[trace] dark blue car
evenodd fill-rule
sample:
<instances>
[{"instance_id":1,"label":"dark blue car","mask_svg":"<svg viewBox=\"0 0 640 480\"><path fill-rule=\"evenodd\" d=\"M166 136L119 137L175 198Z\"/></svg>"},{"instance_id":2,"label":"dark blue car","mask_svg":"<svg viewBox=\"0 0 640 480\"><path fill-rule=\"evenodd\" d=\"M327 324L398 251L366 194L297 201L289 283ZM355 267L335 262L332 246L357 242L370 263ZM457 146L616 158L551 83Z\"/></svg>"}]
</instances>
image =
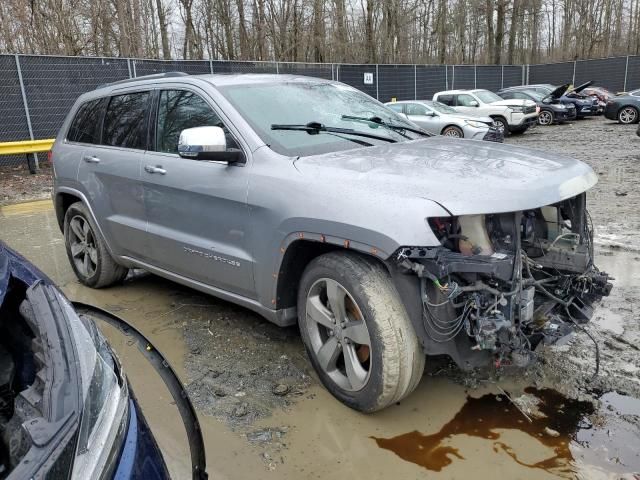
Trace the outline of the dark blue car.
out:
<instances>
[{"instance_id":1,"label":"dark blue car","mask_svg":"<svg viewBox=\"0 0 640 480\"><path fill-rule=\"evenodd\" d=\"M59 479L134 479L157 480L170 478L165 462L115 355L88 315L80 314L47 277L29 262L0 242L0 478L19 479L36 478ZM192 406L183 400L178 406L183 417L192 420L190 425L185 424L192 449L194 478L206 478L202 439ZM95 311L102 315L114 325L122 321L105 312ZM156 363L165 363L164 377L174 373L166 363L156 359ZM173 384L168 383L169 388L180 386L174 374ZM144 338L147 352L153 350Z\"/></svg>"},{"instance_id":2,"label":"dark blue car","mask_svg":"<svg viewBox=\"0 0 640 480\"><path fill-rule=\"evenodd\" d=\"M560 86L548 84L532 84L506 88L497 93L508 91L518 91L525 90L538 92L559 101L564 104L575 106L576 118L580 119L602 113L603 108L600 107L598 99L595 97L581 94L580 92L591 85L593 82L588 82L567 91L568 84Z\"/></svg>"}]
</instances>

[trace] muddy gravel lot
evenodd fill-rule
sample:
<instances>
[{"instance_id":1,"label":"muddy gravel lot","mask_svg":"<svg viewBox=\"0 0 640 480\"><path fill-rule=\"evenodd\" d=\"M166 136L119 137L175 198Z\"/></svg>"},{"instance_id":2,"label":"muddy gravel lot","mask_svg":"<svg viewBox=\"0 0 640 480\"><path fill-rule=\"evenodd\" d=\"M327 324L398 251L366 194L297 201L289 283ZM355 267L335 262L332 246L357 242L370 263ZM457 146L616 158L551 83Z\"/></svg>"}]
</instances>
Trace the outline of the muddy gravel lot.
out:
<instances>
[{"instance_id":1,"label":"muddy gravel lot","mask_svg":"<svg viewBox=\"0 0 640 480\"><path fill-rule=\"evenodd\" d=\"M640 190L635 185L640 177L640 139L635 134L635 126L621 126L600 118L543 128L508 138L506 143L573 156L590 164L601 179L589 195L588 202L596 232L597 266L615 276L613 293L597 308L592 322L586 327L592 338L579 331L569 343L540 351L534 365L526 369L489 369L464 374L444 358L428 359L426 374L417 391L401 403L375 415L360 415L339 404L320 385L306 357L297 328L280 329L247 310L142 272L133 272L122 286L96 291L79 285L69 268L52 210L0 207L0 237L33 261L56 281L70 298L95 304L120 315L143 330L177 368L203 422L210 472L216 478L423 478L437 474L439 478L494 478L497 470L503 478L631 478L640 473ZM171 403L150 382L124 339L108 335L122 360L173 471L181 479L186 456L175 444L175 424L164 420L163 408Z\"/></svg>"},{"instance_id":2,"label":"muddy gravel lot","mask_svg":"<svg viewBox=\"0 0 640 480\"><path fill-rule=\"evenodd\" d=\"M6 205L20 202L50 198L52 189L52 172L51 168L47 162L40 162L41 166L37 174L32 174L29 172L26 162L18 165L0 165L0 205Z\"/></svg>"}]
</instances>

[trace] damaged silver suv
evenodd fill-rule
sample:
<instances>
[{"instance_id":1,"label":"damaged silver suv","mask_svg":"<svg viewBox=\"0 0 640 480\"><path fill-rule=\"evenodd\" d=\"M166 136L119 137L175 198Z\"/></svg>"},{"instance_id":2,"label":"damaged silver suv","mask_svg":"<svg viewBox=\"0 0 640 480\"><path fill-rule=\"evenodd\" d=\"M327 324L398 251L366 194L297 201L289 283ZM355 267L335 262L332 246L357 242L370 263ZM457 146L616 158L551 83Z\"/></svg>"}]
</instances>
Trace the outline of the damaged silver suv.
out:
<instances>
[{"instance_id":1,"label":"damaged silver suv","mask_svg":"<svg viewBox=\"0 0 640 480\"><path fill-rule=\"evenodd\" d=\"M55 175L54 204L72 267L81 283L98 289L123 280L129 268L140 268L251 309L283 327L297 322L311 361L325 387L344 404L364 412L377 411L409 395L421 380L426 355L447 354L463 369L499 364L527 365L536 347L558 341L592 316L592 304L611 291L608 277L593 265L593 230L586 207L586 191L598 181L588 165L569 158L487 142L434 137L360 91L338 82L282 75L205 75L164 74L106 85L77 99L51 150Z\"/></svg>"}]
</instances>

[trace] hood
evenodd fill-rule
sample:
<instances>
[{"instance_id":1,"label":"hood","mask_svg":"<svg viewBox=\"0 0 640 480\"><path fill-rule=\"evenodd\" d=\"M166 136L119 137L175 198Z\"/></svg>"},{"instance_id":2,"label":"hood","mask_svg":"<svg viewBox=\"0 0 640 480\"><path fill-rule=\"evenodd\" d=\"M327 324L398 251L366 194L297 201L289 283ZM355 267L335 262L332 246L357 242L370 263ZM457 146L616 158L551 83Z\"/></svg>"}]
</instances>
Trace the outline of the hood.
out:
<instances>
[{"instance_id":1,"label":"hood","mask_svg":"<svg viewBox=\"0 0 640 480\"><path fill-rule=\"evenodd\" d=\"M491 105L516 106L534 106L537 104L536 103L530 100L518 99L506 99L508 100L504 100L493 102L492 101Z\"/></svg>"},{"instance_id":2,"label":"hood","mask_svg":"<svg viewBox=\"0 0 640 480\"><path fill-rule=\"evenodd\" d=\"M563 96L569 87L569 83L562 85L551 91L545 98L556 99L558 99Z\"/></svg>"},{"instance_id":3,"label":"hood","mask_svg":"<svg viewBox=\"0 0 640 480\"><path fill-rule=\"evenodd\" d=\"M8 247L5 243L0 240L0 306L8 289L9 282L12 277L17 279L29 286L39 280L50 283L49 278L32 264L17 253Z\"/></svg>"},{"instance_id":4,"label":"hood","mask_svg":"<svg viewBox=\"0 0 640 480\"><path fill-rule=\"evenodd\" d=\"M578 93L579 93L586 88L592 85L593 83L593 81L589 81L585 83L580 85L579 86L574 88L571 92Z\"/></svg>"},{"instance_id":5,"label":"hood","mask_svg":"<svg viewBox=\"0 0 640 480\"><path fill-rule=\"evenodd\" d=\"M582 95L575 95L572 94L568 95L564 95L562 98L563 101L566 101L575 105L580 106L587 106L592 105L593 101L587 97L586 97Z\"/></svg>"},{"instance_id":6,"label":"hood","mask_svg":"<svg viewBox=\"0 0 640 480\"><path fill-rule=\"evenodd\" d=\"M454 139L437 136L428 139L349 150L299 158L294 164L297 169L319 188L324 185L338 197L348 191L364 202L369 198L385 195L401 210L403 198L421 198L435 201L455 215L508 212L531 209L561 201L583 192L597 183L597 177L590 167L578 160L524 148L490 142Z\"/></svg>"}]
</instances>

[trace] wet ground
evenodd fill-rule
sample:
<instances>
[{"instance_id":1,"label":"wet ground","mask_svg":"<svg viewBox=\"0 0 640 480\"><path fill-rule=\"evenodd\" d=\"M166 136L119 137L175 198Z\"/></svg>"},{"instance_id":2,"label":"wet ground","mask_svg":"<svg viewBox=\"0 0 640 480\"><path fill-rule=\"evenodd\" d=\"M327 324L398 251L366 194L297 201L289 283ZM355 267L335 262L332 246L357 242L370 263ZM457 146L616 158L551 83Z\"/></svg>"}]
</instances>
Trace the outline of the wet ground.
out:
<instances>
[{"instance_id":1,"label":"wet ground","mask_svg":"<svg viewBox=\"0 0 640 480\"><path fill-rule=\"evenodd\" d=\"M186 385L196 405L204 432L210 478L242 479L247 478L463 478L631 478L640 471L640 324L640 240L639 192L633 188L640 169L640 141L632 128L591 120L561 127L541 128L507 142L571 154L591 164L602 180L589 199L598 238L597 264L617 278L612 296L604 300L589 328L600 347L599 375L590 383L596 367L594 346L587 336L580 332L570 344L545 350L536 366L524 371L488 371L466 376L442 360L429 361L427 372L416 392L403 402L375 415L361 415L339 404L319 384L308 363L297 330L274 327L251 312L142 272L135 272L120 286L102 290L88 290L76 281L67 262L62 239L49 201L0 207L0 237L50 275L71 299L94 304L115 313L137 326L166 355ZM189 461L181 423L165 387L127 337L105 325L104 330L123 361L133 387L176 478L189 478Z\"/></svg>"}]
</instances>

